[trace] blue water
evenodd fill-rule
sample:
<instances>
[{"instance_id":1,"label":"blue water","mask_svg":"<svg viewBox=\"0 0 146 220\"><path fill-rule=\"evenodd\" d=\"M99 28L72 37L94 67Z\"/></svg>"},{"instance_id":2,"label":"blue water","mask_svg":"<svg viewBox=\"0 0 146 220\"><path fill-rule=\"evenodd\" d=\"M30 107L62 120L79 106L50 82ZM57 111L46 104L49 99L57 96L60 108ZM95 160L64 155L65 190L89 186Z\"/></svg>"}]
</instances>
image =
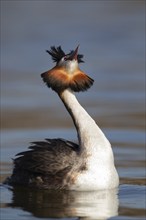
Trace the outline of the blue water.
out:
<instances>
[{"instance_id":1,"label":"blue water","mask_svg":"<svg viewBox=\"0 0 146 220\"><path fill-rule=\"evenodd\" d=\"M76 142L77 138L73 123L56 94L45 86L39 74L53 67L52 60L45 51L53 45L61 45L66 52L80 44L79 52L84 55L85 63L79 67L95 80L93 87L87 92L77 94L79 101L100 126L112 144L115 158L115 162L120 178L120 184L119 189L99 192L69 192L59 192L37 191L24 188L11 188L1 185L1 219L8 220L12 219L19 220L25 220L62 218L66 220L79 218L125 220L145 220L146 200L145 196L146 192L145 145L145 24L145 12L144 1L139 0L131 1L46 1L10 1L6 0L1 2L1 112L2 116L1 127L1 182L12 173L12 160L18 152L26 150L30 142L47 138L62 137Z\"/></svg>"}]
</instances>

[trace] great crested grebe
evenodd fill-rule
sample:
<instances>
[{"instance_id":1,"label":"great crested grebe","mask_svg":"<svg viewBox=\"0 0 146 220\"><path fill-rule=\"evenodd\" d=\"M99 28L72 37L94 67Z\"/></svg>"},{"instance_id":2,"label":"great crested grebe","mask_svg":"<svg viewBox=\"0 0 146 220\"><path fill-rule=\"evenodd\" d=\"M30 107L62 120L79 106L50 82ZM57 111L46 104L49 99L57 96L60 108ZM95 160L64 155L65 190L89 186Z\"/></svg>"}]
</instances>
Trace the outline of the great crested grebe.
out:
<instances>
[{"instance_id":1,"label":"great crested grebe","mask_svg":"<svg viewBox=\"0 0 146 220\"><path fill-rule=\"evenodd\" d=\"M58 94L72 118L77 131L79 145L67 140L61 139L46 139L45 141L37 142L33 142L28 151L22 152L17 154L14 160L14 167L12 176L6 181L11 185L22 185L45 189L61 189L85 191L109 189L117 187L119 183L119 178L114 163L114 159L111 145L96 123L79 103L76 98L74 92L84 91L91 87L94 81L82 71L78 68L78 63L83 62L83 55L78 54L78 47L66 55L60 46L55 48L54 45L49 52L47 51L51 56L56 65L50 70L41 74L43 81Z\"/></svg>"}]
</instances>

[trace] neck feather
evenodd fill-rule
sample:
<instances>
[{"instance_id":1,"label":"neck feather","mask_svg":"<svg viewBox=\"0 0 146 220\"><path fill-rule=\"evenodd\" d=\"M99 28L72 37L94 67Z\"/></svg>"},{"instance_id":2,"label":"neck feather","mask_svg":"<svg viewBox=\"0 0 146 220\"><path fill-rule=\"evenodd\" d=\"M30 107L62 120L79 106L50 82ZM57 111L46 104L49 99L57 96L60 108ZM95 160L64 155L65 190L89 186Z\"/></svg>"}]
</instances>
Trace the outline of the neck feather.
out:
<instances>
[{"instance_id":1,"label":"neck feather","mask_svg":"<svg viewBox=\"0 0 146 220\"><path fill-rule=\"evenodd\" d=\"M103 133L92 118L91 117L79 103L72 91L68 90L65 90L60 94L59 95L64 104L66 108L70 114L76 127L79 141L79 143L81 150L87 149L86 150L89 151L88 149L94 147L92 148L104 147L109 146L109 142L108 141Z\"/></svg>"}]
</instances>

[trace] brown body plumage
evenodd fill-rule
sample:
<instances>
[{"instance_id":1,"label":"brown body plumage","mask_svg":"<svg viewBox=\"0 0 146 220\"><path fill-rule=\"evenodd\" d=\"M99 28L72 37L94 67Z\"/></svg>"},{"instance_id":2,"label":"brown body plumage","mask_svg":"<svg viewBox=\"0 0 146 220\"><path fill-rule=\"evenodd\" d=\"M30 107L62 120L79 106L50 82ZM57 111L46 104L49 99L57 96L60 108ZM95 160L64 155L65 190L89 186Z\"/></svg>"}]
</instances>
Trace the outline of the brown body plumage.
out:
<instances>
[{"instance_id":1,"label":"brown body plumage","mask_svg":"<svg viewBox=\"0 0 146 220\"><path fill-rule=\"evenodd\" d=\"M49 189L66 189L73 183L75 176L74 174L85 169L85 164L81 159L80 150L78 145L72 142L61 139L47 139L46 141L38 142L33 142L31 146L29 147L29 151L22 152L17 154L17 158L14 161L14 169L13 173L11 177L8 181L10 185L23 185L33 187Z\"/></svg>"}]
</instances>

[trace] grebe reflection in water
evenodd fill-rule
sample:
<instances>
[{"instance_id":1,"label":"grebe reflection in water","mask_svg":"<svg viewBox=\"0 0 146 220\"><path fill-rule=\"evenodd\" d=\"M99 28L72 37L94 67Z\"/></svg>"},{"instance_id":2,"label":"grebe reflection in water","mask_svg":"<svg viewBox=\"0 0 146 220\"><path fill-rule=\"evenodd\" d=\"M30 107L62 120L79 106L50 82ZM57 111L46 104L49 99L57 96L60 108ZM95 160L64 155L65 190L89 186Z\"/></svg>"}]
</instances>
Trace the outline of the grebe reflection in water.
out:
<instances>
[{"instance_id":1,"label":"grebe reflection in water","mask_svg":"<svg viewBox=\"0 0 146 220\"><path fill-rule=\"evenodd\" d=\"M41 142L33 142L32 146L30 146L28 151L22 152L16 155L17 156L14 160L14 167L12 175L7 181L9 185L22 185L39 188L48 189L61 189L85 191L109 189L117 187L119 183L119 180L117 172L115 168L113 154L111 146L108 140L95 122L79 103L76 98L74 92L84 91L91 87L94 81L82 71L79 68L78 64L82 62L83 55L78 54L78 47L67 54L65 54L61 47L56 47L52 46L50 51L47 51L51 56L56 65L50 70L41 74L43 81L58 94L72 118L77 131L79 145L70 141L62 139L47 139Z\"/></svg>"}]
</instances>

